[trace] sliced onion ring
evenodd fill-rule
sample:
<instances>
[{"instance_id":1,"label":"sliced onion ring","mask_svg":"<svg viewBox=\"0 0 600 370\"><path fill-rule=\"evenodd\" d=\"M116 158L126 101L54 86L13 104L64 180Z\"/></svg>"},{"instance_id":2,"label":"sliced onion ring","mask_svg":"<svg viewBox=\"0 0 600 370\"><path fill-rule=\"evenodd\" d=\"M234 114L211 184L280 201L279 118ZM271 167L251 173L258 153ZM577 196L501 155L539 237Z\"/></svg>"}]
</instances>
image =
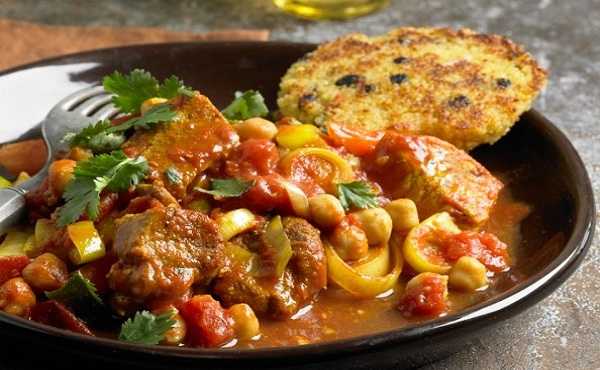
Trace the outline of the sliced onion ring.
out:
<instances>
[{"instance_id":1,"label":"sliced onion ring","mask_svg":"<svg viewBox=\"0 0 600 370\"><path fill-rule=\"evenodd\" d=\"M361 275L376 276L384 276L390 271L390 254L388 244L384 246L374 247L369 248L369 253L367 257L350 266Z\"/></svg>"},{"instance_id":2,"label":"sliced onion ring","mask_svg":"<svg viewBox=\"0 0 600 370\"><path fill-rule=\"evenodd\" d=\"M360 273L343 261L328 242L324 242L325 250L328 263L328 270L329 278L338 285L355 296L361 298L372 298L393 288L396 284L402 271L403 261L398 245L400 244L393 238L385 249L392 253L394 261L394 267L387 275L381 276L371 276Z\"/></svg>"}]
</instances>

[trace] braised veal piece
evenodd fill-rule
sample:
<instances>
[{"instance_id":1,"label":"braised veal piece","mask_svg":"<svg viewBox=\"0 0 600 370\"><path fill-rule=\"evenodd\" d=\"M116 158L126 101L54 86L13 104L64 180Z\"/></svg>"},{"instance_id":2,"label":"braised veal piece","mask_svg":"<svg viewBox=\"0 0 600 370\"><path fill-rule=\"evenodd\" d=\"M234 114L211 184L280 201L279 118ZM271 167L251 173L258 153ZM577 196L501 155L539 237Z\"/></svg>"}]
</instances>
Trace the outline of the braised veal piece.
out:
<instances>
[{"instance_id":1,"label":"braised veal piece","mask_svg":"<svg viewBox=\"0 0 600 370\"><path fill-rule=\"evenodd\" d=\"M7 232L0 246L0 309L7 313L87 335L103 335L135 343L211 347L232 346L249 347L297 345L369 333L444 316L486 299L520 278L512 269L516 256L511 251L519 245L519 222L528 215L528 207L512 199L510 189L467 153L441 138L416 134L414 130L369 130L333 121L318 122L323 128L290 117L268 120L269 111L258 91L239 92L230 105L220 112L208 99L173 76L161 82L143 70L133 70L129 74L113 73L102 81L123 114L114 120L92 123L80 132L66 135L71 150L53 162L45 183L27 195L29 220ZM336 88L343 89L363 83L348 76ZM402 86L405 78L397 76L391 82ZM308 118L304 104L299 119ZM422 32L412 35L424 42ZM460 146L472 147L470 138ZM393 61L402 66L410 59ZM329 50L321 47L315 56Z\"/></svg>"}]
</instances>

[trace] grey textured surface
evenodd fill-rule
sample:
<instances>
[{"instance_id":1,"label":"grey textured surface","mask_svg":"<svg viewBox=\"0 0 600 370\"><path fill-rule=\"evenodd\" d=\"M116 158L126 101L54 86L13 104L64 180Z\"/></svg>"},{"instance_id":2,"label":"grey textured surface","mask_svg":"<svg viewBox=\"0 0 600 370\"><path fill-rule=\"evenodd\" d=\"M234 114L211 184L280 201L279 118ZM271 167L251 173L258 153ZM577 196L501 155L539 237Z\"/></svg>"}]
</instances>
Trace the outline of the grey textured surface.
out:
<instances>
[{"instance_id":1,"label":"grey textured surface","mask_svg":"<svg viewBox=\"0 0 600 370\"><path fill-rule=\"evenodd\" d=\"M301 41L323 41L348 32L357 31L373 34L384 32L389 28L402 25L434 25L472 28L479 31L503 34L524 45L551 73L549 85L535 106L567 133L585 162L593 183L596 199L600 199L600 153L596 151L600 135L600 0L523 0L492 1L488 0L392 0L392 5L384 11L349 22L313 22L296 19L279 12L268 0L126 1L121 0L87 1L70 1L0 0L0 16L56 24L134 25L165 26L173 29L201 31L232 27L266 28L272 30L272 38ZM600 253L597 237L584 263L569 281L541 304L500 326L493 337L480 338L467 348L449 358L426 367L434 369L600 369L600 289Z\"/></svg>"}]
</instances>

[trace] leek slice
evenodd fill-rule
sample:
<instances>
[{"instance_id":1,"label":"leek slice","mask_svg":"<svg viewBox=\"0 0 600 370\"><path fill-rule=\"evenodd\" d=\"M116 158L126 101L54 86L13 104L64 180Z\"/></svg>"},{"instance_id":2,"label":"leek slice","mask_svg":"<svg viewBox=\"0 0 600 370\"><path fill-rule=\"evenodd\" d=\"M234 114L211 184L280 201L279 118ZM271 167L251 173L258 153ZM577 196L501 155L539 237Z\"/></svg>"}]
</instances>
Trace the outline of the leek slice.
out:
<instances>
[{"instance_id":1,"label":"leek slice","mask_svg":"<svg viewBox=\"0 0 600 370\"><path fill-rule=\"evenodd\" d=\"M8 231L4 240L0 245L0 256L18 256L25 255L24 248L27 242L31 235L31 233L16 229Z\"/></svg>"},{"instance_id":2,"label":"leek slice","mask_svg":"<svg viewBox=\"0 0 600 370\"><path fill-rule=\"evenodd\" d=\"M241 233L242 233L250 229L256 225L256 217L252 212L244 208L234 210L230 211L221 216L216 220L222 237L226 241Z\"/></svg>"},{"instance_id":3,"label":"leek slice","mask_svg":"<svg viewBox=\"0 0 600 370\"><path fill-rule=\"evenodd\" d=\"M278 215L271 219L265 230L264 239L267 250L261 252L261 269L263 274L279 277L283 274L287 265L293 254L291 243L284 230L282 221L280 216Z\"/></svg>"}]
</instances>

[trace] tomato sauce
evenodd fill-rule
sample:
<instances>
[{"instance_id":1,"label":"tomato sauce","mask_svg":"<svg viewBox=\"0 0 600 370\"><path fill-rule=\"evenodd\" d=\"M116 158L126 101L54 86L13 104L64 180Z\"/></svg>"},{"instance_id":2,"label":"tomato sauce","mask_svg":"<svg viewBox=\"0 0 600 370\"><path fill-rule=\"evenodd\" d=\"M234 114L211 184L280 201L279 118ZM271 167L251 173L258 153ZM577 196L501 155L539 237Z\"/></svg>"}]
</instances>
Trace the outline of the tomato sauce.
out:
<instances>
[{"instance_id":1,"label":"tomato sauce","mask_svg":"<svg viewBox=\"0 0 600 370\"><path fill-rule=\"evenodd\" d=\"M403 292L403 288L413 275L405 263L402 276L394 292L387 296L377 299L358 299L337 288L330 286L319 294L317 301L301 310L289 320L280 321L261 319L261 335L259 339L238 342L237 346L244 348L254 348L299 345L353 337L401 328L408 325L433 319L426 316L406 316L397 308ZM455 290L449 290L446 314L451 315L509 289L523 280L526 276L521 272L527 260L521 260L515 251L521 243L520 223L530 211L530 207L514 199L509 187L502 191L488 223L483 227L483 231L492 232L507 245L507 254L510 259L511 269L505 272L497 273L486 290L473 292L462 292Z\"/></svg>"}]
</instances>

